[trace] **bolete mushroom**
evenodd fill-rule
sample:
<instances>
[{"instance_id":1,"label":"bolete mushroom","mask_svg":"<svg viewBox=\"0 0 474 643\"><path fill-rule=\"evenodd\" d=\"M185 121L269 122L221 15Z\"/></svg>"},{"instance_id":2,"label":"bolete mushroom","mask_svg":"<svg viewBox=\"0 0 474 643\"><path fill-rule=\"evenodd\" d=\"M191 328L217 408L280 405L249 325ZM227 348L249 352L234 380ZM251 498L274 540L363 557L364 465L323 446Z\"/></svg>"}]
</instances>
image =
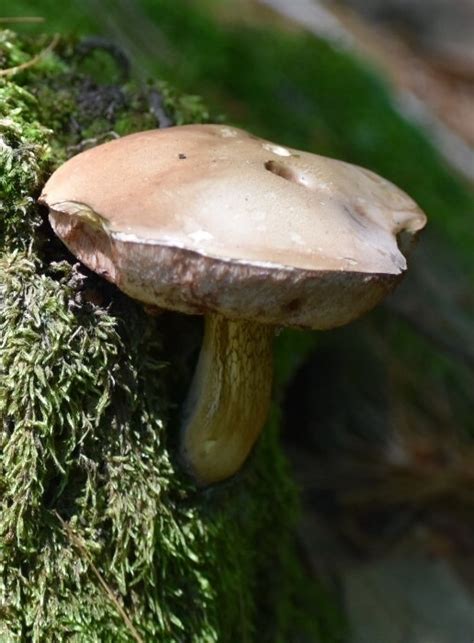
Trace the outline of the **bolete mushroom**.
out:
<instances>
[{"instance_id":1,"label":"bolete mushroom","mask_svg":"<svg viewBox=\"0 0 474 643\"><path fill-rule=\"evenodd\" d=\"M350 164L277 145L232 127L220 125L190 125L133 134L83 152L63 164L48 181L39 200L50 208L50 222L55 232L83 263L112 282L131 297L146 304L188 313L205 315L204 340L187 403L182 432L182 452L187 466L200 484L208 484L230 477L242 466L266 421L271 394L272 366L272 340L277 326L327 330L348 323L376 305L398 282L406 268L406 261L397 244L397 238L412 238L425 224L425 215L405 193L372 172Z\"/></svg>"}]
</instances>

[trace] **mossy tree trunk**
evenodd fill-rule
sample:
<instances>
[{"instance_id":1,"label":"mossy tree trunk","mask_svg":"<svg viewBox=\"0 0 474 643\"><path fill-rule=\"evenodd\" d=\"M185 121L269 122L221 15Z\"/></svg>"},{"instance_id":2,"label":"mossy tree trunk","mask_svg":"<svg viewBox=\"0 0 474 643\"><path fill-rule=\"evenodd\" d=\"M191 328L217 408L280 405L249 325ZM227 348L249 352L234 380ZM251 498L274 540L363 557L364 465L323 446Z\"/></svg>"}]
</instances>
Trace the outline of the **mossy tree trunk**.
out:
<instances>
[{"instance_id":1,"label":"mossy tree trunk","mask_svg":"<svg viewBox=\"0 0 474 643\"><path fill-rule=\"evenodd\" d=\"M199 320L147 315L142 308L75 262L53 235L36 200L44 180L59 163L86 146L134 131L158 126L164 111L156 98L162 98L167 116L177 123L206 121L207 112L197 97L179 96L162 84L139 89L130 81L100 83L85 72L86 67L105 68L75 46L63 41L35 60L48 41L21 39L10 32L0 32L0 157L0 640L5 641L246 641L286 641L291 620L294 564L293 537L296 496L276 439L276 420L272 421L248 465L235 481L199 492L180 470L175 457L179 406L191 376L193 352L199 341Z\"/></svg>"}]
</instances>

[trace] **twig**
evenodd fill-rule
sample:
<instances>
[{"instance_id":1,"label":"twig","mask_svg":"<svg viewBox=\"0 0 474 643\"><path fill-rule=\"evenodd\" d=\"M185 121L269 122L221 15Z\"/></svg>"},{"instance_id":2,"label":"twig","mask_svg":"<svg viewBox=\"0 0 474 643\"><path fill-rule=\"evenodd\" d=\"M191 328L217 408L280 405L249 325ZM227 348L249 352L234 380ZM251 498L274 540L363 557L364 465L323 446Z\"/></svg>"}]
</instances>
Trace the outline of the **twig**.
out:
<instances>
[{"instance_id":1,"label":"twig","mask_svg":"<svg viewBox=\"0 0 474 643\"><path fill-rule=\"evenodd\" d=\"M7 17L0 17L0 23L41 23L45 22L45 18L40 16L25 16L27 17L19 16L11 16Z\"/></svg>"},{"instance_id":2,"label":"twig","mask_svg":"<svg viewBox=\"0 0 474 643\"><path fill-rule=\"evenodd\" d=\"M115 140L121 137L114 130L111 130L104 133L97 137L84 139L79 143L75 145L68 146L68 151L72 154L76 154L86 149L90 146L92 147L96 145L101 142L106 141L110 137L111 140Z\"/></svg>"},{"instance_id":3,"label":"twig","mask_svg":"<svg viewBox=\"0 0 474 643\"><path fill-rule=\"evenodd\" d=\"M167 128L174 125L173 121L166 112L164 105L164 101L162 96L158 90L155 88L148 91L148 101L150 110L154 116L160 128Z\"/></svg>"},{"instance_id":4,"label":"twig","mask_svg":"<svg viewBox=\"0 0 474 643\"><path fill-rule=\"evenodd\" d=\"M122 47L107 38L96 36L92 36L83 39L77 46L76 51L79 60L82 60L97 50L101 50L107 53L112 57L119 68L121 73L123 84L130 78L131 64L130 59Z\"/></svg>"},{"instance_id":5,"label":"twig","mask_svg":"<svg viewBox=\"0 0 474 643\"><path fill-rule=\"evenodd\" d=\"M136 629L127 613L113 592L113 590L109 587L97 568L94 564L92 559L89 553L79 537L75 534L71 528L62 518L56 510L55 514L67 535L74 545L78 548L80 552L87 560L90 565L92 570L109 599L113 603L131 634L134 639L137 643L144 643L144 639L140 635Z\"/></svg>"},{"instance_id":6,"label":"twig","mask_svg":"<svg viewBox=\"0 0 474 643\"><path fill-rule=\"evenodd\" d=\"M53 50L59 41L59 36L57 33L53 38L49 45L28 61L17 66L6 69L0 70L0 76L12 75L24 70L32 66L33 66L47 54Z\"/></svg>"}]
</instances>

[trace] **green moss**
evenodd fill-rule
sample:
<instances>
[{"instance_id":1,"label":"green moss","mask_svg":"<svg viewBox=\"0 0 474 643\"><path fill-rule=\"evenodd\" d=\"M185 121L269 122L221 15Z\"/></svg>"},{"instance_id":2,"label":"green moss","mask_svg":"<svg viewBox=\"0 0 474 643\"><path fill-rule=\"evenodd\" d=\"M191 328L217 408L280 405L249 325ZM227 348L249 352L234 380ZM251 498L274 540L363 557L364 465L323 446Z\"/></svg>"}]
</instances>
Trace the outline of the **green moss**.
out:
<instances>
[{"instance_id":1,"label":"green moss","mask_svg":"<svg viewBox=\"0 0 474 643\"><path fill-rule=\"evenodd\" d=\"M47 143L49 131L33 117L36 101L33 95L24 89L0 78L0 243L23 247L31 242L34 228L39 225L40 219L34 208L34 197L38 190L43 177L42 170L49 156L49 147Z\"/></svg>"},{"instance_id":2,"label":"green moss","mask_svg":"<svg viewBox=\"0 0 474 643\"><path fill-rule=\"evenodd\" d=\"M293 626L295 555L292 536L298 498L278 446L276 417L244 472L233 481L206 492L198 491L182 474L174 456L177 391L185 388L191 372L186 361L178 380L168 361L180 353L176 332L164 318L148 318L139 306L75 263L51 233L35 201L42 183L54 166L78 149L85 137L100 139L153 124L146 95L131 85L99 84L73 68L72 45L61 43L46 65L41 63L11 78L0 78L1 175L0 266L0 641L130 641L133 631L122 615L124 611L144 641L286 641ZM168 113L179 122L206 120L209 115L198 98L179 96L161 84ZM44 39L24 41L10 33L0 35L0 55L6 67L31 58L44 44ZM105 100L109 108L106 116L97 121Z\"/></svg>"}]
</instances>

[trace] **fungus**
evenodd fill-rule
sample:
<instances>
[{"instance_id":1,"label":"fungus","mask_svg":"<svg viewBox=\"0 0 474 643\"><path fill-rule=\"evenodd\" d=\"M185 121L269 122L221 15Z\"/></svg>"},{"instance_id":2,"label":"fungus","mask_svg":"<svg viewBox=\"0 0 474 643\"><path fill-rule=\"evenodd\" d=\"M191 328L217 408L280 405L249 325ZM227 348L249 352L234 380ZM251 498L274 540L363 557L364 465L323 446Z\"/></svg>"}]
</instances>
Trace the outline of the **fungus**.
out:
<instances>
[{"instance_id":1,"label":"fungus","mask_svg":"<svg viewBox=\"0 0 474 643\"><path fill-rule=\"evenodd\" d=\"M408 196L392 184L369 171L349 164L284 147L257 138L239 129L218 125L190 125L133 134L80 153L61 166L48 181L39 200L49 207L51 226L72 253L131 297L147 305L205 316L204 337L183 420L181 447L185 463L199 484L209 484L232 476L244 463L266 421L271 395L273 334L279 326L325 330L345 324L372 308L397 284L407 266L396 240L409 241L425 224L425 216Z\"/></svg>"}]
</instances>

